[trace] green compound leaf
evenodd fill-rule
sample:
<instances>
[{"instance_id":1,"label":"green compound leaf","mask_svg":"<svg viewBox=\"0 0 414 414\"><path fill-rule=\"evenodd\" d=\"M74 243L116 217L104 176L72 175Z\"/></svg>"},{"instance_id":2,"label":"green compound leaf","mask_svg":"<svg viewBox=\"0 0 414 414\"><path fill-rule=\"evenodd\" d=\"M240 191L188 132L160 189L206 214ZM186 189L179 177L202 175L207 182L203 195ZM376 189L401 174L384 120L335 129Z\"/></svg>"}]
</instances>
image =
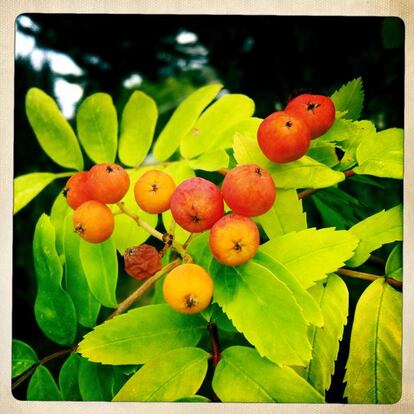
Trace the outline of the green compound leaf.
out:
<instances>
[{"instance_id":1,"label":"green compound leaf","mask_svg":"<svg viewBox=\"0 0 414 414\"><path fill-rule=\"evenodd\" d=\"M70 176L72 173L60 173L58 174L43 172L39 173L31 173L14 178L14 205L13 214L15 214L28 204L31 200L35 198L41 191L57 178L66 177Z\"/></svg>"},{"instance_id":2,"label":"green compound leaf","mask_svg":"<svg viewBox=\"0 0 414 414\"><path fill-rule=\"evenodd\" d=\"M227 129L223 131L221 135L217 141L217 148L232 148L233 146L234 137L237 133L248 137L253 139L257 139L257 132L260 125L263 119L255 117L251 117L242 120L232 125Z\"/></svg>"},{"instance_id":3,"label":"green compound leaf","mask_svg":"<svg viewBox=\"0 0 414 414\"><path fill-rule=\"evenodd\" d=\"M356 156L359 166L354 169L355 173L360 174L365 174L380 177L399 179L403 179L403 167L404 133L403 129L392 128L380 132L374 135L371 135L360 144L356 152Z\"/></svg>"},{"instance_id":4,"label":"green compound leaf","mask_svg":"<svg viewBox=\"0 0 414 414\"><path fill-rule=\"evenodd\" d=\"M119 214L115 216L115 226L114 231L111 237L119 253L123 255L127 247L137 246L145 242L150 236L148 232L141 227L130 217L124 214ZM122 200L127 208L136 214L148 223L151 227L156 227L158 219L157 215L147 213L139 208L136 202L134 194L134 187L137 180L147 171L153 169L153 167L144 167L137 170L126 170L130 177L131 184L127 193ZM109 208L114 212L120 211L118 205L109 205Z\"/></svg>"},{"instance_id":5,"label":"green compound leaf","mask_svg":"<svg viewBox=\"0 0 414 414\"><path fill-rule=\"evenodd\" d=\"M95 326L101 305L92 293L89 288L80 257L80 245L81 239L73 230L73 225L72 214L69 214L64 221L63 238L63 244L65 259L65 271L66 289L73 301L76 311L78 320L81 325L91 328Z\"/></svg>"},{"instance_id":6,"label":"green compound leaf","mask_svg":"<svg viewBox=\"0 0 414 414\"><path fill-rule=\"evenodd\" d=\"M95 244L80 240L80 248L79 252L83 270L90 290L97 300L103 305L110 308L114 308L117 306L116 293L116 289L118 277L118 265L116 249L111 237L102 243Z\"/></svg>"},{"instance_id":7,"label":"green compound leaf","mask_svg":"<svg viewBox=\"0 0 414 414\"><path fill-rule=\"evenodd\" d=\"M308 290L320 306L323 314L324 324L323 328L318 328L313 326L309 327L308 333L312 347L312 358L303 376L320 394L325 395L325 390L329 389L339 349L339 342L342 338L344 327L347 322L349 296L347 287L340 277L334 274L330 274L326 282L320 282Z\"/></svg>"},{"instance_id":8,"label":"green compound leaf","mask_svg":"<svg viewBox=\"0 0 414 414\"><path fill-rule=\"evenodd\" d=\"M360 242L356 250L354 255L346 264L351 267L357 267L364 263L369 258L369 254L383 245L389 243L402 240L403 234L403 209L402 205L398 205L386 211L384 210L361 221L349 229L349 232L360 238Z\"/></svg>"},{"instance_id":9,"label":"green compound leaf","mask_svg":"<svg viewBox=\"0 0 414 414\"><path fill-rule=\"evenodd\" d=\"M82 102L76 115L77 129L80 141L90 159L96 163L114 162L117 148L118 123L116 110L113 104L111 96L105 93L95 93L87 98Z\"/></svg>"},{"instance_id":10,"label":"green compound leaf","mask_svg":"<svg viewBox=\"0 0 414 414\"><path fill-rule=\"evenodd\" d=\"M396 402L400 399L402 378L401 365L402 294L394 289L382 278L373 282L362 294L357 304L351 336L349 357L347 361L345 379L347 383L344 394L349 403L374 404L391 404Z\"/></svg>"},{"instance_id":11,"label":"green compound leaf","mask_svg":"<svg viewBox=\"0 0 414 414\"><path fill-rule=\"evenodd\" d=\"M35 351L27 344L19 340L13 339L12 344L12 379L20 375L38 362L38 358Z\"/></svg>"},{"instance_id":12,"label":"green compound leaf","mask_svg":"<svg viewBox=\"0 0 414 414\"><path fill-rule=\"evenodd\" d=\"M55 229L56 237L56 247L58 255L63 255L63 248L64 228L65 218L69 213L73 211L68 204L62 192L60 192L53 203L52 208L51 206L50 220Z\"/></svg>"},{"instance_id":13,"label":"green compound leaf","mask_svg":"<svg viewBox=\"0 0 414 414\"><path fill-rule=\"evenodd\" d=\"M50 221L50 219L47 215L43 214L38 221L36 225L33 243L33 247L34 263L38 286L37 294L34 308L36 320L40 328L46 336L55 342L62 345L72 345L75 339L77 328L77 323L75 307L69 294L61 288L63 272L62 265L56 251L55 242L55 230Z\"/></svg>"},{"instance_id":14,"label":"green compound leaf","mask_svg":"<svg viewBox=\"0 0 414 414\"><path fill-rule=\"evenodd\" d=\"M250 138L240 134L236 133L233 146L234 154L238 164L244 164L255 163L268 170L275 181L277 188L289 189L306 188L322 188L331 186L345 179L345 175L341 172L335 171L305 155L297 161L281 164L273 163L266 158L261 151L256 140Z\"/></svg>"},{"instance_id":15,"label":"green compound leaf","mask_svg":"<svg viewBox=\"0 0 414 414\"><path fill-rule=\"evenodd\" d=\"M298 199L296 190L277 190L276 201L270 210L264 214L256 218L256 221L260 223L268 237L271 239L293 231L299 231L307 228L306 213L303 212L302 205L302 201Z\"/></svg>"},{"instance_id":16,"label":"green compound leaf","mask_svg":"<svg viewBox=\"0 0 414 414\"><path fill-rule=\"evenodd\" d=\"M354 120L358 120L361 114L363 108L364 98L364 93L363 88L362 81L361 77L353 80L344 85L338 90L332 94L331 98L334 103L336 111L342 112L347 111L343 118Z\"/></svg>"},{"instance_id":17,"label":"green compound leaf","mask_svg":"<svg viewBox=\"0 0 414 414\"><path fill-rule=\"evenodd\" d=\"M397 280L402 281L403 273L402 263L403 257L403 248L402 243L398 243L391 252L387 260L385 268L385 274L389 277L393 278Z\"/></svg>"},{"instance_id":18,"label":"green compound leaf","mask_svg":"<svg viewBox=\"0 0 414 414\"><path fill-rule=\"evenodd\" d=\"M172 177L174 181L177 186L184 181L190 178L195 177L195 173L193 169L189 166L187 161L179 161L169 165L164 171ZM178 242L183 243L188 239L190 233L177 224L175 224L174 233L174 237ZM170 231L173 222L173 218L170 209L162 214L163 223L167 231Z\"/></svg>"},{"instance_id":19,"label":"green compound leaf","mask_svg":"<svg viewBox=\"0 0 414 414\"><path fill-rule=\"evenodd\" d=\"M81 359L77 354L71 353L62 366L59 373L59 385L64 401L82 401L79 386L79 371Z\"/></svg>"},{"instance_id":20,"label":"green compound leaf","mask_svg":"<svg viewBox=\"0 0 414 414\"><path fill-rule=\"evenodd\" d=\"M310 149L308 150L307 155L313 159L331 168L337 165L339 162L336 152L336 147L334 143L316 140L312 140Z\"/></svg>"},{"instance_id":21,"label":"green compound leaf","mask_svg":"<svg viewBox=\"0 0 414 414\"><path fill-rule=\"evenodd\" d=\"M223 351L221 359L215 370L212 385L214 391L222 402L261 402L296 403L324 402L324 398L308 383L290 367L281 367L260 356L254 349L240 346L233 346Z\"/></svg>"},{"instance_id":22,"label":"green compound leaf","mask_svg":"<svg viewBox=\"0 0 414 414\"><path fill-rule=\"evenodd\" d=\"M149 305L134 309L123 315L118 316L98 326L91 332L86 335L79 345L78 353L92 361L115 365L130 364L141 364L172 349L196 345L201 337L202 331L206 329L206 322L200 315L187 315L177 312L164 303L159 305Z\"/></svg>"},{"instance_id":23,"label":"green compound leaf","mask_svg":"<svg viewBox=\"0 0 414 414\"><path fill-rule=\"evenodd\" d=\"M210 355L202 349L189 347L176 349L162 354L146 363L138 372L131 377L114 398L113 401L174 401L185 396L195 394L200 387L207 372L207 362Z\"/></svg>"},{"instance_id":24,"label":"green compound leaf","mask_svg":"<svg viewBox=\"0 0 414 414\"><path fill-rule=\"evenodd\" d=\"M26 112L28 119L40 145L47 155L60 166L81 171L83 168L83 159L79 144L74 132L68 122L63 116L54 100L48 95L38 88L32 88L27 92L26 99Z\"/></svg>"},{"instance_id":25,"label":"green compound leaf","mask_svg":"<svg viewBox=\"0 0 414 414\"><path fill-rule=\"evenodd\" d=\"M293 232L273 239L260 246L258 250L266 253L284 265L298 280L306 289L310 287L317 281L325 278L327 274L335 271L344 265L345 261L352 257L355 250L358 244L358 238L349 232L341 230L337 231L332 228L318 229L311 228L298 232Z\"/></svg>"},{"instance_id":26,"label":"green compound leaf","mask_svg":"<svg viewBox=\"0 0 414 414\"><path fill-rule=\"evenodd\" d=\"M365 120L362 121L357 121L353 122L354 131L348 139L344 140L338 145L341 149L345 151L340 163L340 169L345 170L349 169L357 164L356 155L358 147L362 144L367 140L372 140L376 135L376 130L375 126L372 122Z\"/></svg>"},{"instance_id":27,"label":"green compound leaf","mask_svg":"<svg viewBox=\"0 0 414 414\"><path fill-rule=\"evenodd\" d=\"M323 142L337 143L341 143L341 142L352 138L353 134L355 131L355 124L351 120L343 119L339 119L337 118L334 122L333 126L324 134L317 139L312 141L311 146L316 145Z\"/></svg>"},{"instance_id":28,"label":"green compound leaf","mask_svg":"<svg viewBox=\"0 0 414 414\"><path fill-rule=\"evenodd\" d=\"M159 161L164 161L171 157L178 148L183 137L187 135L191 130L202 112L218 93L223 86L219 84L213 84L198 89L185 99L177 108L160 134L154 146L154 157Z\"/></svg>"},{"instance_id":29,"label":"green compound leaf","mask_svg":"<svg viewBox=\"0 0 414 414\"><path fill-rule=\"evenodd\" d=\"M156 104L154 100L143 92L135 91L129 99L123 110L121 121L121 129L119 147L119 157L122 163L132 167L141 164L147 155L152 143L156 124L158 116L158 112Z\"/></svg>"},{"instance_id":30,"label":"green compound leaf","mask_svg":"<svg viewBox=\"0 0 414 414\"><path fill-rule=\"evenodd\" d=\"M180 150L181 154L186 158L192 158L197 156L212 149L216 149L220 144L219 140L222 133L232 126L232 125L252 116L255 108L254 102L245 95L237 94L230 94L222 97L208 108L199 118L192 129L181 141Z\"/></svg>"},{"instance_id":31,"label":"green compound leaf","mask_svg":"<svg viewBox=\"0 0 414 414\"><path fill-rule=\"evenodd\" d=\"M251 261L241 266L235 267L222 266L213 260L209 269L214 281L214 301L218 303L231 320L233 324L257 350L261 355L280 365L291 365L306 366L310 358L311 350L306 333L306 323L301 309L292 292L272 271L256 261Z\"/></svg>"},{"instance_id":32,"label":"green compound leaf","mask_svg":"<svg viewBox=\"0 0 414 414\"><path fill-rule=\"evenodd\" d=\"M78 380L80 393L83 401L111 401L114 395L113 391L115 385L114 370L112 366L93 363L81 358L79 368Z\"/></svg>"},{"instance_id":33,"label":"green compound leaf","mask_svg":"<svg viewBox=\"0 0 414 414\"><path fill-rule=\"evenodd\" d=\"M218 170L222 168L227 168L229 163L229 157L225 150L221 149L222 150L214 150L204 153L197 158L189 161L188 164L191 168L195 170L197 169L207 171L214 171Z\"/></svg>"},{"instance_id":34,"label":"green compound leaf","mask_svg":"<svg viewBox=\"0 0 414 414\"><path fill-rule=\"evenodd\" d=\"M51 374L47 368L40 364L36 369L30 380L28 387L27 394L27 400L32 401L63 401L62 395L57 386Z\"/></svg>"}]
</instances>

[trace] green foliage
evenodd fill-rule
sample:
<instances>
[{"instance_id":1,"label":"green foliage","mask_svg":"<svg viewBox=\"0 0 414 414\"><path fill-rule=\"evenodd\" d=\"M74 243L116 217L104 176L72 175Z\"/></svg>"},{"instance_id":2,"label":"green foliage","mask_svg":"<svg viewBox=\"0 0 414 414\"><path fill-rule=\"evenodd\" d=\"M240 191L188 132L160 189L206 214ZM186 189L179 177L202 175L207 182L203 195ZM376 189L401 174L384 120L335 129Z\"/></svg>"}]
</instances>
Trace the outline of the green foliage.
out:
<instances>
[{"instance_id":1,"label":"green foliage","mask_svg":"<svg viewBox=\"0 0 414 414\"><path fill-rule=\"evenodd\" d=\"M12 378L15 378L23 373L38 362L38 358L34 350L27 344L19 340L13 339L12 344Z\"/></svg>"},{"instance_id":2,"label":"green foliage","mask_svg":"<svg viewBox=\"0 0 414 414\"><path fill-rule=\"evenodd\" d=\"M78 322L83 326L91 328L95 326L98 314L101 307L99 302L92 293L88 285L88 282L82 264L80 257L80 247L81 239L73 230L72 215L67 215L64 220L63 239L63 245L65 261L65 273L66 291L70 294L76 310Z\"/></svg>"},{"instance_id":3,"label":"green foliage","mask_svg":"<svg viewBox=\"0 0 414 414\"><path fill-rule=\"evenodd\" d=\"M218 150L213 150L206 152L202 154L197 158L190 160L188 164L193 169L198 169L206 171L215 171L228 166L229 162L229 157L224 149Z\"/></svg>"},{"instance_id":4,"label":"green foliage","mask_svg":"<svg viewBox=\"0 0 414 414\"><path fill-rule=\"evenodd\" d=\"M391 128L368 136L358 147L356 153L356 157L359 165L353 170L358 174L365 174L380 177L385 177L399 179L403 179L403 160L404 138L403 129Z\"/></svg>"},{"instance_id":5,"label":"green foliage","mask_svg":"<svg viewBox=\"0 0 414 414\"><path fill-rule=\"evenodd\" d=\"M327 274L333 272L343 265L345 261L352 257L355 249L358 243L358 238L346 231L336 231L332 228L318 229L311 228L303 231L290 233L273 239L260 246L259 250L268 254L273 258L281 262L299 281L305 288L309 288L317 281L325 278Z\"/></svg>"},{"instance_id":6,"label":"green foliage","mask_svg":"<svg viewBox=\"0 0 414 414\"><path fill-rule=\"evenodd\" d=\"M51 374L47 368L40 364L36 369L30 380L28 387L27 394L27 400L34 401L59 401L63 400L62 395L57 386Z\"/></svg>"},{"instance_id":7,"label":"green foliage","mask_svg":"<svg viewBox=\"0 0 414 414\"><path fill-rule=\"evenodd\" d=\"M319 140L312 140L311 145L307 153L308 156L321 163L331 168L335 166L339 163L338 157L337 157L335 144L330 142L326 142Z\"/></svg>"},{"instance_id":8,"label":"green foliage","mask_svg":"<svg viewBox=\"0 0 414 414\"><path fill-rule=\"evenodd\" d=\"M312 358L304 373L304 378L320 393L324 395L325 391L329 389L331 382L331 377L334 372L334 364L337 358L339 347L339 342L342 338L344 327L347 323L348 307L348 290L346 285L341 278L334 274L330 274L326 282L320 282L309 289L310 294L315 298L322 311L324 322L324 326L320 328L313 326L309 327L308 334L312 347Z\"/></svg>"},{"instance_id":9,"label":"green foliage","mask_svg":"<svg viewBox=\"0 0 414 414\"><path fill-rule=\"evenodd\" d=\"M263 228L267 236L272 239L290 232L303 230L307 228L306 217L306 213L303 212L302 205L302 201L298 199L297 192L293 190L278 190L277 192L276 201L270 210L257 218L257 220Z\"/></svg>"},{"instance_id":10,"label":"green foliage","mask_svg":"<svg viewBox=\"0 0 414 414\"><path fill-rule=\"evenodd\" d=\"M380 212L371 216L366 219L361 221L349 229L349 231L360 239L360 241L353 257L347 261L347 265L351 267L357 267L364 263L369 258L369 254L383 245L398 240L402 240L403 230L403 222L402 224L403 210L402 205L398 205L388 210Z\"/></svg>"},{"instance_id":11,"label":"green foliage","mask_svg":"<svg viewBox=\"0 0 414 414\"><path fill-rule=\"evenodd\" d=\"M180 348L167 352L148 362L139 370L134 374L115 396L113 401L173 401L196 393L200 387L207 371L207 361L209 354L200 348Z\"/></svg>"},{"instance_id":12,"label":"green foliage","mask_svg":"<svg viewBox=\"0 0 414 414\"><path fill-rule=\"evenodd\" d=\"M32 173L20 176L14 179L14 204L13 213L15 214L28 204L35 197L47 186L56 179L62 177L66 177L72 174L68 173L62 173L58 174L42 172L40 173Z\"/></svg>"},{"instance_id":13,"label":"green foliage","mask_svg":"<svg viewBox=\"0 0 414 414\"><path fill-rule=\"evenodd\" d=\"M154 146L154 156L159 161L164 161L171 157L178 148L183 137L190 133L201 113L215 97L223 86L218 84L212 84L199 89L186 98L177 108L171 117L169 121L160 134Z\"/></svg>"},{"instance_id":14,"label":"green foliage","mask_svg":"<svg viewBox=\"0 0 414 414\"><path fill-rule=\"evenodd\" d=\"M34 262L38 286L37 294L34 308L36 320L40 328L46 336L55 342L62 345L71 345L74 341L77 329L77 321L75 308L72 300L68 293L61 286L63 274L63 270L61 262L57 254L55 246L55 230L50 221L50 219L47 215L43 214L38 221L35 230L33 245Z\"/></svg>"},{"instance_id":15,"label":"green foliage","mask_svg":"<svg viewBox=\"0 0 414 414\"><path fill-rule=\"evenodd\" d=\"M167 305L161 304L159 305L150 305L132 310L125 314L117 316L111 320L105 322L86 335L79 345L78 352L91 361L114 365L131 364L141 364L169 350L182 347L196 345L200 339L202 330L207 326L205 320L198 315L187 315L176 312Z\"/></svg>"},{"instance_id":16,"label":"green foliage","mask_svg":"<svg viewBox=\"0 0 414 414\"><path fill-rule=\"evenodd\" d=\"M253 115L255 106L253 101L245 95L237 94L229 94L222 97L204 112L197 121L192 129L181 141L180 150L181 154L186 158L193 158L211 149L217 148L220 143L219 139L220 135L233 125L248 118Z\"/></svg>"},{"instance_id":17,"label":"green foliage","mask_svg":"<svg viewBox=\"0 0 414 414\"><path fill-rule=\"evenodd\" d=\"M153 99L144 93L136 90L129 99L123 110L121 121L119 148L119 157L122 163L130 167L138 166L145 158L151 146L158 116L158 112L156 104Z\"/></svg>"},{"instance_id":18,"label":"green foliage","mask_svg":"<svg viewBox=\"0 0 414 414\"><path fill-rule=\"evenodd\" d=\"M69 124L63 116L54 100L40 89L36 88L31 88L26 95L26 113L33 130L40 145L47 155L56 163L65 168L74 169L79 171L83 169L83 159L78 140Z\"/></svg>"},{"instance_id":19,"label":"green foliage","mask_svg":"<svg viewBox=\"0 0 414 414\"><path fill-rule=\"evenodd\" d=\"M398 243L391 252L387 260L385 268L385 272L386 276L393 278L397 280L402 281L403 273L402 263L403 257L403 248L402 243Z\"/></svg>"},{"instance_id":20,"label":"green foliage","mask_svg":"<svg viewBox=\"0 0 414 414\"><path fill-rule=\"evenodd\" d=\"M59 373L59 387L61 391L64 401L82 401L82 397L80 393L79 384L79 372L81 360L81 357L74 353L71 353L62 366Z\"/></svg>"},{"instance_id":21,"label":"green foliage","mask_svg":"<svg viewBox=\"0 0 414 414\"><path fill-rule=\"evenodd\" d=\"M65 197L61 191L54 201L51 209L50 216L50 220L52 224L55 229L56 243L56 248L58 255L63 255L64 230L65 218L72 210L68 204Z\"/></svg>"},{"instance_id":22,"label":"green foliage","mask_svg":"<svg viewBox=\"0 0 414 414\"><path fill-rule=\"evenodd\" d=\"M202 403L209 402L211 401L207 398L203 396L199 395L191 395L193 396L188 396L179 398L174 401L177 402L200 402Z\"/></svg>"},{"instance_id":23,"label":"green foliage","mask_svg":"<svg viewBox=\"0 0 414 414\"><path fill-rule=\"evenodd\" d=\"M323 402L323 397L308 383L291 368L277 365L262 357L253 348L238 346L234 346L226 349L222 354L222 357L216 369L213 380L213 389L220 399L224 402L271 402L288 403L299 402L303 403L318 402Z\"/></svg>"},{"instance_id":24,"label":"green foliage","mask_svg":"<svg viewBox=\"0 0 414 414\"><path fill-rule=\"evenodd\" d=\"M118 127L117 114L111 98L108 94L102 93L97 93L90 96L83 101L78 110L76 116L77 128L79 139L89 158L96 163L114 162L116 155L118 140Z\"/></svg>"},{"instance_id":25,"label":"green foliage","mask_svg":"<svg viewBox=\"0 0 414 414\"><path fill-rule=\"evenodd\" d=\"M234 156L239 164L244 164L255 163L268 170L274 179L278 189L293 189L310 187L311 188L319 188L328 187L344 180L345 178L344 174L338 171L335 171L323 164L305 155L297 161L281 164L273 163L267 159L261 151L256 140L237 133L234 138L234 146L233 144Z\"/></svg>"},{"instance_id":26,"label":"green foliage","mask_svg":"<svg viewBox=\"0 0 414 414\"><path fill-rule=\"evenodd\" d=\"M347 383L344 395L348 398L348 403L361 403L370 404L377 403L384 404L397 402L401 395L401 360L402 294L386 283L384 277L372 283L364 292L360 298L356 308L351 337L349 358L347 362L345 379Z\"/></svg>"},{"instance_id":27,"label":"green foliage","mask_svg":"<svg viewBox=\"0 0 414 414\"><path fill-rule=\"evenodd\" d=\"M259 126L263 119L255 117L250 117L235 123L221 133L220 137L218 138L216 144L218 148L232 148L235 135L240 134L251 138L256 139Z\"/></svg>"},{"instance_id":28,"label":"green foliage","mask_svg":"<svg viewBox=\"0 0 414 414\"><path fill-rule=\"evenodd\" d=\"M364 94L362 82L362 78L358 78L349 82L338 90L334 92L331 98L334 103L336 111L342 112L346 112L343 117L347 119L357 120L360 116L363 108Z\"/></svg>"},{"instance_id":29,"label":"green foliage","mask_svg":"<svg viewBox=\"0 0 414 414\"><path fill-rule=\"evenodd\" d=\"M94 244L81 240L79 250L80 258L83 270L85 276L90 290L99 303L107 307L113 308L117 307L116 290L118 275L118 266L116 249L111 238L107 240L98 244Z\"/></svg>"}]
</instances>

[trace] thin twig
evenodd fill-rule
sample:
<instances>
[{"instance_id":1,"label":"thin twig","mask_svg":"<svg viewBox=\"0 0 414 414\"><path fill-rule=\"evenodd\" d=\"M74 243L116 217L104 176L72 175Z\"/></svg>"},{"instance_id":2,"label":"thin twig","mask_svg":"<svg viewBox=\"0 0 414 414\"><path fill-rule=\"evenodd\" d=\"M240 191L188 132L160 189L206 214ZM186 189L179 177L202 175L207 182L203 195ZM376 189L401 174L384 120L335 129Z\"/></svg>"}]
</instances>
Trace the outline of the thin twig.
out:
<instances>
[{"instance_id":1,"label":"thin twig","mask_svg":"<svg viewBox=\"0 0 414 414\"><path fill-rule=\"evenodd\" d=\"M209 322L207 326L209 332L211 344L211 351L214 367L216 367L221 357L220 345L219 342L217 326L213 323Z\"/></svg>"},{"instance_id":2,"label":"thin twig","mask_svg":"<svg viewBox=\"0 0 414 414\"><path fill-rule=\"evenodd\" d=\"M385 281L389 284L401 290L402 290L403 286L402 282L395 279L384 276L375 275L373 274L356 271L349 269L344 268L340 268L335 272L339 275L354 278L362 279L372 281L374 281L381 278L385 278Z\"/></svg>"},{"instance_id":3,"label":"thin twig","mask_svg":"<svg viewBox=\"0 0 414 414\"><path fill-rule=\"evenodd\" d=\"M73 351L73 348L69 348L61 351L59 351L47 356L40 360L26 371L13 383L12 388L13 390L17 387L29 377L30 377L39 365L43 365L49 361L54 359L60 356L64 355Z\"/></svg>"},{"instance_id":4,"label":"thin twig","mask_svg":"<svg viewBox=\"0 0 414 414\"><path fill-rule=\"evenodd\" d=\"M197 234L198 233L191 233L183 245L184 248L186 249L190 243L194 238Z\"/></svg>"},{"instance_id":5,"label":"thin twig","mask_svg":"<svg viewBox=\"0 0 414 414\"><path fill-rule=\"evenodd\" d=\"M176 259L171 262L145 281L144 283L122 302L118 305L117 309L106 319L111 319L117 315L123 313L151 287L155 282L161 278L164 274L169 272L176 267L181 263L181 259Z\"/></svg>"}]
</instances>

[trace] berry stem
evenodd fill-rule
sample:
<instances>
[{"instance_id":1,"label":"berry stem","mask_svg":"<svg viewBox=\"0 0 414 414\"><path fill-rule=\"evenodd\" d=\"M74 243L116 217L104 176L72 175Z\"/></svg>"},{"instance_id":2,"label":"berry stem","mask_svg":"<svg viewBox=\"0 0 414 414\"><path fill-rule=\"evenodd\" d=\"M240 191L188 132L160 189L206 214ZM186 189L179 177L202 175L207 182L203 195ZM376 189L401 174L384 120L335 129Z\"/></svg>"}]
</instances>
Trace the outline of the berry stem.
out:
<instances>
[{"instance_id":1,"label":"berry stem","mask_svg":"<svg viewBox=\"0 0 414 414\"><path fill-rule=\"evenodd\" d=\"M219 342L217 326L213 323L209 322L207 326L209 332L211 344L211 350L213 363L214 367L216 367L221 357L220 345Z\"/></svg>"},{"instance_id":2,"label":"berry stem","mask_svg":"<svg viewBox=\"0 0 414 414\"><path fill-rule=\"evenodd\" d=\"M356 271L349 269L344 268L340 268L335 272L339 275L348 277L361 279L365 280L374 281L380 278L384 278L385 277L386 282L398 289L402 290L403 286L402 282L395 279L384 276L375 275L373 274Z\"/></svg>"},{"instance_id":3,"label":"berry stem","mask_svg":"<svg viewBox=\"0 0 414 414\"><path fill-rule=\"evenodd\" d=\"M151 287L155 282L161 278L164 274L169 272L176 267L181 263L181 259L176 259L165 266L151 277L147 279L144 283L122 302L118 306L114 312L108 317L108 320L111 319L117 315L123 313Z\"/></svg>"}]
</instances>

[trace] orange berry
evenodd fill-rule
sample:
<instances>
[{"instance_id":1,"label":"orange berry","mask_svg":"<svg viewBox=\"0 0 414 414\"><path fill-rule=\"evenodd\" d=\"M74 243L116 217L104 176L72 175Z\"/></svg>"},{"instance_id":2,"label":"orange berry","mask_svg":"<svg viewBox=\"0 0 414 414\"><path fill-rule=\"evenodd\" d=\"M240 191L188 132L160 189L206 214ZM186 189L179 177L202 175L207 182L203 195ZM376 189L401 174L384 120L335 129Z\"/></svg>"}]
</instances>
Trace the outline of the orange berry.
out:
<instances>
[{"instance_id":1,"label":"orange berry","mask_svg":"<svg viewBox=\"0 0 414 414\"><path fill-rule=\"evenodd\" d=\"M154 169L143 174L137 181L134 187L134 192L136 201L140 208L148 213L157 214L167 211L170 207L170 201L176 187L174 181L171 176L159 170Z\"/></svg>"},{"instance_id":2,"label":"orange berry","mask_svg":"<svg viewBox=\"0 0 414 414\"><path fill-rule=\"evenodd\" d=\"M63 194L66 198L68 205L73 209L75 209L85 202L91 199L91 195L88 186L89 172L79 172L70 177L66 184L64 189Z\"/></svg>"},{"instance_id":3,"label":"orange berry","mask_svg":"<svg viewBox=\"0 0 414 414\"><path fill-rule=\"evenodd\" d=\"M171 271L166 277L163 286L163 294L166 301L171 307L180 312L190 314L201 312L210 304L213 292L213 282L209 274L201 266L194 264L182 264Z\"/></svg>"},{"instance_id":4,"label":"orange berry","mask_svg":"<svg viewBox=\"0 0 414 414\"><path fill-rule=\"evenodd\" d=\"M89 174L89 179L88 183L89 189L92 199L105 204L111 204L116 203L124 197L128 190L130 182L129 174L119 165L112 163L100 163L102 164L97 164L90 169Z\"/></svg>"},{"instance_id":5,"label":"orange berry","mask_svg":"<svg viewBox=\"0 0 414 414\"><path fill-rule=\"evenodd\" d=\"M104 241L110 237L114 228L114 218L109 208L105 205L94 200L90 200L82 204L74 211L73 220L74 228L75 232L79 234L80 237L89 242L94 243L99 243Z\"/></svg>"},{"instance_id":6,"label":"orange berry","mask_svg":"<svg viewBox=\"0 0 414 414\"><path fill-rule=\"evenodd\" d=\"M234 214L228 214L214 224L210 232L209 241L211 250L216 260L223 264L230 266L237 266L247 262L256 254L260 241L259 232L255 223L250 218Z\"/></svg>"},{"instance_id":7,"label":"orange berry","mask_svg":"<svg viewBox=\"0 0 414 414\"><path fill-rule=\"evenodd\" d=\"M271 175L264 169L255 164L246 164L231 169L225 176L222 186L222 191L223 197L228 206L236 213L245 216L249 217L262 215L272 207L276 196L275 184Z\"/></svg>"}]
</instances>

